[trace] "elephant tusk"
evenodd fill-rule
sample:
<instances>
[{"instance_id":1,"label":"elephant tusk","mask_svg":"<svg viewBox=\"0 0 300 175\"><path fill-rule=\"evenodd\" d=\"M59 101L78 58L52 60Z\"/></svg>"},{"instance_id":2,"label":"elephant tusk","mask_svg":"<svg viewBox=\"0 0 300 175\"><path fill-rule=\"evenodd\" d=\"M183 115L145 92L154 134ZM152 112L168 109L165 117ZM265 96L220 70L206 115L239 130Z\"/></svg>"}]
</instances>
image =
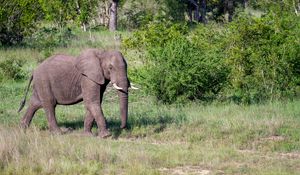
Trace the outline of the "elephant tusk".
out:
<instances>
[{"instance_id":1,"label":"elephant tusk","mask_svg":"<svg viewBox=\"0 0 300 175\"><path fill-rule=\"evenodd\" d=\"M139 89L139 88L132 86L135 84L131 83L130 82L130 87L128 87L135 90Z\"/></svg>"},{"instance_id":2,"label":"elephant tusk","mask_svg":"<svg viewBox=\"0 0 300 175\"><path fill-rule=\"evenodd\" d=\"M113 83L113 87L118 90L122 90L123 89L115 84L117 83Z\"/></svg>"},{"instance_id":3,"label":"elephant tusk","mask_svg":"<svg viewBox=\"0 0 300 175\"><path fill-rule=\"evenodd\" d=\"M130 86L131 89L138 90L139 88L132 86Z\"/></svg>"}]
</instances>

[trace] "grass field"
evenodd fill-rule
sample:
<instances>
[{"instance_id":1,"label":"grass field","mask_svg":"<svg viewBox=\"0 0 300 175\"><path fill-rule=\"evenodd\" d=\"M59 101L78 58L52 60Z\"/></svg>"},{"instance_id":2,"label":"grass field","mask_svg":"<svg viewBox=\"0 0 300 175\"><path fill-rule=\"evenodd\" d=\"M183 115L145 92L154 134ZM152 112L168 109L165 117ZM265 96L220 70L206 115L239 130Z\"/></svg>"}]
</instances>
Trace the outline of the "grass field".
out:
<instances>
[{"instance_id":1,"label":"grass field","mask_svg":"<svg viewBox=\"0 0 300 175\"><path fill-rule=\"evenodd\" d=\"M264 104L247 106L231 104L214 104L206 105L198 103L191 103L184 106L159 104L152 97L145 95L142 90L130 91L129 108L129 128L125 130L118 130L120 124L118 100L116 92L110 88L106 91L103 109L113 136L107 139L99 139L95 137L85 137L81 135L83 128L84 109L82 104L70 106L57 106L57 114L59 125L74 128L73 132L63 135L54 135L47 131L47 123L43 110L39 110L34 118L31 127L25 132L17 127L25 109L19 115L17 112L27 81L18 82L7 80L0 83L0 174L10 174L14 175L23 174L156 174L294 174L300 174L300 100L271 102ZM28 49L13 49L11 50L1 50L0 60L8 57L25 59L26 63L24 67L25 71L29 72L35 67L42 56L39 52ZM82 48L89 47L79 42L67 48L61 48L54 51L76 55ZM116 46L105 46L101 47L111 48ZM96 126L93 131L96 133Z\"/></svg>"}]
</instances>

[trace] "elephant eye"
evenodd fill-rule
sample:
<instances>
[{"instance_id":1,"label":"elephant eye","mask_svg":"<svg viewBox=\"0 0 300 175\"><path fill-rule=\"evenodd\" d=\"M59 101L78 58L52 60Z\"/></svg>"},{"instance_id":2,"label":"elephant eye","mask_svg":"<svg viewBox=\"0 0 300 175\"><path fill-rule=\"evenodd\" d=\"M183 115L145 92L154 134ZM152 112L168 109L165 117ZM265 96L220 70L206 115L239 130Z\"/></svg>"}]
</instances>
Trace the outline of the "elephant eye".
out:
<instances>
[{"instance_id":1,"label":"elephant eye","mask_svg":"<svg viewBox=\"0 0 300 175\"><path fill-rule=\"evenodd\" d=\"M109 69L112 70L113 66L111 65L109 65Z\"/></svg>"}]
</instances>

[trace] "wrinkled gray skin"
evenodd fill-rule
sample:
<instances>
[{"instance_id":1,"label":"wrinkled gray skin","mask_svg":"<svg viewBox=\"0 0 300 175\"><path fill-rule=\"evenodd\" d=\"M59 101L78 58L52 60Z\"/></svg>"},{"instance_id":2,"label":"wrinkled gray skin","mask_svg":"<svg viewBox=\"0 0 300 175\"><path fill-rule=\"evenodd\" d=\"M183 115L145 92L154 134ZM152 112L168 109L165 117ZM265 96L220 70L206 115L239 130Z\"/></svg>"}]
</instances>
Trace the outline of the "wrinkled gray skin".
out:
<instances>
[{"instance_id":1,"label":"wrinkled gray skin","mask_svg":"<svg viewBox=\"0 0 300 175\"><path fill-rule=\"evenodd\" d=\"M98 135L103 138L111 135L108 130L101 106L104 92L109 82L117 84L123 90L118 90L118 94L120 102L121 124L120 128L125 128L126 126L128 115L128 89L130 85L127 75L127 64L121 53L117 51L106 51L95 49L87 49L82 52L80 56L76 58L71 56L63 55L56 55L49 58L39 65L33 74L28 86L26 94L27 94L31 80L33 80L33 92L31 97L29 106L21 121L21 127L25 128L29 127L34 114L38 109L43 108L46 114L50 131L61 133L62 131L58 126L55 114L55 109L56 105L70 105L83 101L86 109L86 114L84 122L84 130L85 134L90 135L92 134L91 130L93 121L96 121L98 128L99 128ZM19 111L24 107L26 95L20 108Z\"/></svg>"}]
</instances>

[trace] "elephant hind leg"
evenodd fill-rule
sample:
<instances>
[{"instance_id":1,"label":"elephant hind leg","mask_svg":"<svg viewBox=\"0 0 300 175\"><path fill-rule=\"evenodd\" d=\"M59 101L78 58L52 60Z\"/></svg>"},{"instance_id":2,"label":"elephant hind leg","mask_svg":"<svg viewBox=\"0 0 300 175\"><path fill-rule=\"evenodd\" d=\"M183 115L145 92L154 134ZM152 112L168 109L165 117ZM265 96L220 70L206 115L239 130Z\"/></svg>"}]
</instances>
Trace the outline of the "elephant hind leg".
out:
<instances>
[{"instance_id":1,"label":"elephant hind leg","mask_svg":"<svg viewBox=\"0 0 300 175\"><path fill-rule=\"evenodd\" d=\"M26 112L21 121L20 126L23 128L28 128L36 111L42 107L41 103L35 92L34 92L30 100L30 102Z\"/></svg>"},{"instance_id":2,"label":"elephant hind leg","mask_svg":"<svg viewBox=\"0 0 300 175\"><path fill-rule=\"evenodd\" d=\"M50 131L56 133L61 134L62 132L57 123L56 117L55 114L55 105L49 104L45 104L47 105L43 105L43 107L45 111L47 117L48 125Z\"/></svg>"}]
</instances>

